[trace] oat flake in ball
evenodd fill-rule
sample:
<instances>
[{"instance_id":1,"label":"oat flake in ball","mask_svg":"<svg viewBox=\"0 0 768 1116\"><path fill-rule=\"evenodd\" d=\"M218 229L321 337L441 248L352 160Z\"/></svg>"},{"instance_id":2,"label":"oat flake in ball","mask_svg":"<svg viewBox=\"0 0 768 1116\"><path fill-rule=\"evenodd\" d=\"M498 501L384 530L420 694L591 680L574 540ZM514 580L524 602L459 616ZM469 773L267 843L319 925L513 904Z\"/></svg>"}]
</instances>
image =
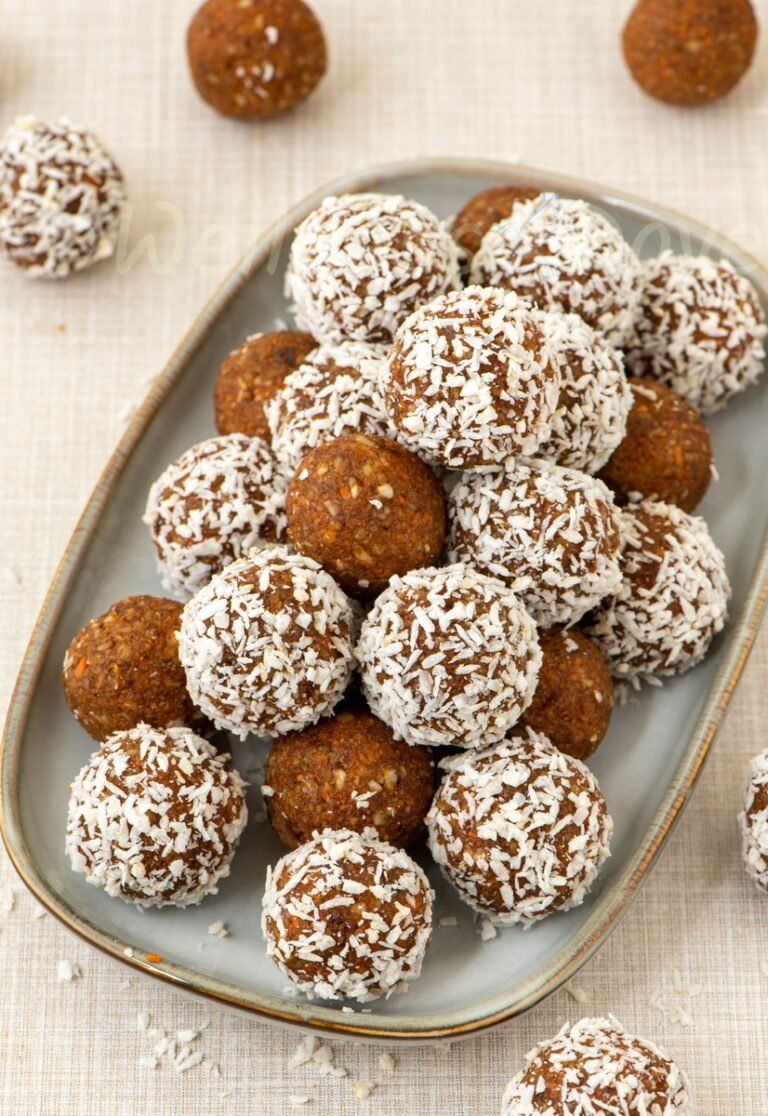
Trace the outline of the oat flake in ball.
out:
<instances>
[{"instance_id":1,"label":"oat flake in ball","mask_svg":"<svg viewBox=\"0 0 768 1116\"><path fill-rule=\"evenodd\" d=\"M397 195L362 193L327 198L296 229L286 279L286 296L294 303L294 314L299 326L324 342L356 341L389 342L402 321L422 304L460 285L457 245L438 219L426 207Z\"/></svg>"},{"instance_id":2,"label":"oat flake in ball","mask_svg":"<svg viewBox=\"0 0 768 1116\"><path fill-rule=\"evenodd\" d=\"M269 736L301 729L330 714L346 690L353 668L352 633L353 613L349 601L330 576L313 561L276 545L229 564L184 607L179 642L180 659L185 669L188 689L196 705L219 727L243 738L249 733Z\"/></svg>"},{"instance_id":3,"label":"oat flake in ball","mask_svg":"<svg viewBox=\"0 0 768 1116\"><path fill-rule=\"evenodd\" d=\"M430 851L448 879L472 908L500 926L529 925L557 911L568 910L582 903L608 853L614 827L595 777L582 762L559 752L547 738L529 731L485 750L451 757L440 764L446 771L427 818Z\"/></svg>"},{"instance_id":4,"label":"oat flake in ball","mask_svg":"<svg viewBox=\"0 0 768 1116\"><path fill-rule=\"evenodd\" d=\"M328 830L283 857L268 873L262 908L262 928L269 955L283 974L308 996L319 999L369 1001L401 990L420 975L423 960L431 938L434 895L422 870L405 852L381 841L372 829L363 833Z\"/></svg>"},{"instance_id":5,"label":"oat flake in ball","mask_svg":"<svg viewBox=\"0 0 768 1116\"><path fill-rule=\"evenodd\" d=\"M744 810L739 816L739 824L741 829L743 858L749 875L759 889L768 893L768 749L753 758L750 763L750 778L746 792Z\"/></svg>"},{"instance_id":6,"label":"oat flake in ball","mask_svg":"<svg viewBox=\"0 0 768 1116\"><path fill-rule=\"evenodd\" d=\"M282 386L287 376L298 368L316 347L314 339L307 333L283 330L270 333L254 335L230 354L220 367L217 377L214 400L216 425L219 435L227 435L237 433L270 441L271 437L265 407Z\"/></svg>"},{"instance_id":7,"label":"oat flake in ball","mask_svg":"<svg viewBox=\"0 0 768 1116\"><path fill-rule=\"evenodd\" d=\"M357 651L363 690L371 710L394 730L396 736L413 745L440 745L466 748L481 747L501 739L520 717L533 696L542 657L534 623L514 593L502 583L465 565L458 564L443 568L417 570L392 579L363 622Z\"/></svg>"},{"instance_id":8,"label":"oat flake in ball","mask_svg":"<svg viewBox=\"0 0 768 1116\"><path fill-rule=\"evenodd\" d=\"M140 907L189 906L216 892L218 883L229 875L231 861L246 823L245 784L223 755L185 726L157 730L141 723L132 729L113 734L92 756L71 785L65 849L75 872L84 873L89 883Z\"/></svg>"}]
</instances>

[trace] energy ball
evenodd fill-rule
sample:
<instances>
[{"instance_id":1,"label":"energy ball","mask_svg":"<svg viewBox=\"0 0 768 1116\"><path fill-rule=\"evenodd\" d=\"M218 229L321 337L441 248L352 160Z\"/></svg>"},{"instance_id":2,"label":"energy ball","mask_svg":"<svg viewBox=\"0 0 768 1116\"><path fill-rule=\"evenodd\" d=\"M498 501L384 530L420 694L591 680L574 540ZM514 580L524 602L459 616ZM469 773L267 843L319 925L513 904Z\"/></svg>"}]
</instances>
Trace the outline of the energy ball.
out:
<instances>
[{"instance_id":1,"label":"energy ball","mask_svg":"<svg viewBox=\"0 0 768 1116\"><path fill-rule=\"evenodd\" d=\"M31 117L22 117L7 131L0 147L0 242L11 260L32 278L61 279L112 256L117 242L119 225L126 198L123 176L111 156L92 133L63 119L48 124Z\"/></svg>"},{"instance_id":2,"label":"energy ball","mask_svg":"<svg viewBox=\"0 0 768 1116\"><path fill-rule=\"evenodd\" d=\"M315 831L347 829L362 832L373 827L382 840L398 847L407 847L423 835L425 818L435 790L435 768L428 749L415 748L395 739L392 730L366 710L350 708L310 728L278 738L272 744L265 776L265 795L269 820L281 841L292 849L310 839Z\"/></svg>"},{"instance_id":3,"label":"energy ball","mask_svg":"<svg viewBox=\"0 0 768 1116\"><path fill-rule=\"evenodd\" d=\"M75 872L85 874L87 882L139 907L189 906L218 891L218 883L229 875L231 861L247 821L244 781L229 765L230 756L222 754L187 727L154 728L143 724L111 735L78 774L71 787L65 848Z\"/></svg>"},{"instance_id":4,"label":"energy ball","mask_svg":"<svg viewBox=\"0 0 768 1116\"><path fill-rule=\"evenodd\" d=\"M607 733L614 704L613 682L607 662L595 644L576 630L551 630L539 633L542 661L538 682L533 699L523 717L521 724L548 738L561 752L581 760L586 760L594 753Z\"/></svg>"},{"instance_id":5,"label":"energy ball","mask_svg":"<svg viewBox=\"0 0 768 1116\"><path fill-rule=\"evenodd\" d=\"M294 850L268 869L261 928L267 943L267 951L282 973L307 995L317 999L369 1001L402 989L420 975L423 959L431 938L434 895L422 870L405 852L380 840L373 829L361 834L347 830L328 830Z\"/></svg>"},{"instance_id":6,"label":"energy ball","mask_svg":"<svg viewBox=\"0 0 768 1116\"><path fill-rule=\"evenodd\" d=\"M346 340L389 343L397 328L414 310L439 295L460 286L458 250L450 234L427 208L402 196L364 193L327 198L296 229L286 279L286 296L294 303L294 314L299 326L324 342L336 343Z\"/></svg>"},{"instance_id":7,"label":"energy ball","mask_svg":"<svg viewBox=\"0 0 768 1116\"><path fill-rule=\"evenodd\" d=\"M520 598L537 623L545 627L574 623L616 589L622 579L619 556L622 540L620 514L607 487L594 477L537 460L519 460L489 474L465 475L449 496L449 560L464 562L493 577L504 581Z\"/></svg>"},{"instance_id":8,"label":"energy ball","mask_svg":"<svg viewBox=\"0 0 768 1116\"><path fill-rule=\"evenodd\" d=\"M561 379L560 397L549 437L536 451L536 456L562 466L593 474L598 472L621 442L624 436L632 399L625 374L622 354L575 314L543 313L542 320Z\"/></svg>"},{"instance_id":9,"label":"energy ball","mask_svg":"<svg viewBox=\"0 0 768 1116\"><path fill-rule=\"evenodd\" d=\"M329 715L346 690L354 664L352 637L353 612L350 603L336 583L313 561L277 545L233 562L203 588L184 608L179 640L179 653L193 701L217 726L243 738L249 733L270 736L302 729Z\"/></svg>"},{"instance_id":10,"label":"energy ball","mask_svg":"<svg viewBox=\"0 0 768 1116\"><path fill-rule=\"evenodd\" d=\"M738 816L742 835L742 849L747 872L757 887L768 893L768 749L754 757L750 764L750 779L747 787L744 811Z\"/></svg>"},{"instance_id":11,"label":"energy ball","mask_svg":"<svg viewBox=\"0 0 768 1116\"><path fill-rule=\"evenodd\" d=\"M707 492L712 476L714 464L709 434L700 414L675 392L656 381L633 378L629 381L633 399L624 438L600 473L601 478L613 492L618 502L625 503L634 498L647 497L674 504L689 512L693 511Z\"/></svg>"},{"instance_id":12,"label":"energy ball","mask_svg":"<svg viewBox=\"0 0 768 1116\"><path fill-rule=\"evenodd\" d=\"M381 387L386 361L384 347L347 342L337 346L320 346L298 368L287 376L283 386L268 405L267 414L275 454L288 473L294 474L304 457L319 445L348 433L363 433L387 437L392 432L384 408Z\"/></svg>"},{"instance_id":13,"label":"energy ball","mask_svg":"<svg viewBox=\"0 0 768 1116\"><path fill-rule=\"evenodd\" d=\"M260 120L277 116L295 107L312 93L324 75L327 63L326 43L322 28L313 10L302 0L206 0L192 19L187 36L188 59L194 83L202 99L222 115L245 120Z\"/></svg>"},{"instance_id":14,"label":"energy ball","mask_svg":"<svg viewBox=\"0 0 768 1116\"><path fill-rule=\"evenodd\" d=\"M385 407L400 440L431 463L451 468L478 468L496 464L515 454L532 453L549 435L560 391L560 377L546 337L529 305L510 292L474 287L441 296L409 317L397 332L383 386Z\"/></svg>"},{"instance_id":15,"label":"energy ball","mask_svg":"<svg viewBox=\"0 0 768 1116\"><path fill-rule=\"evenodd\" d=\"M452 223L453 237L470 258L476 253L485 234L499 221L509 218L517 202L532 200L540 195L540 191L526 186L502 185L483 190L472 197L457 214Z\"/></svg>"},{"instance_id":16,"label":"energy ball","mask_svg":"<svg viewBox=\"0 0 768 1116\"><path fill-rule=\"evenodd\" d=\"M133 596L117 602L103 615L93 620L74 637L65 655L62 680L68 704L79 723L96 741L102 741L117 731L130 729L141 722L159 728L177 725L194 727L203 732L210 726L195 707L187 691L184 671L179 660L177 638L181 620L182 606L174 601L150 596Z\"/></svg>"},{"instance_id":17,"label":"energy ball","mask_svg":"<svg viewBox=\"0 0 768 1116\"><path fill-rule=\"evenodd\" d=\"M396 736L409 744L479 748L501 739L518 720L531 701L542 661L535 625L514 593L500 582L459 563L442 569L423 569L392 579L364 620L357 649L363 692L372 711L393 729Z\"/></svg>"},{"instance_id":18,"label":"energy ball","mask_svg":"<svg viewBox=\"0 0 768 1116\"><path fill-rule=\"evenodd\" d=\"M220 435L241 434L269 441L271 437L265 409L266 405L279 391L288 375L301 365L317 345L309 334L292 331L279 331L252 337L231 353L220 367L217 378L214 399L216 427Z\"/></svg>"},{"instance_id":19,"label":"energy ball","mask_svg":"<svg viewBox=\"0 0 768 1116\"><path fill-rule=\"evenodd\" d=\"M428 466L405 448L392 441L368 435L350 434L322 445L307 454L289 488L287 504L288 536L297 551L314 559L352 596L376 596L386 585L392 576L435 564L442 554L446 532L446 512L442 486Z\"/></svg>"},{"instance_id":20,"label":"energy ball","mask_svg":"<svg viewBox=\"0 0 768 1116\"><path fill-rule=\"evenodd\" d=\"M724 259L717 263L705 257L676 256L668 252L645 263L642 274L638 314L626 354L628 368L635 376L656 379L674 390L686 401L705 415L718 411L735 395L756 381L763 369L766 329L764 314L754 287Z\"/></svg>"},{"instance_id":21,"label":"energy ball","mask_svg":"<svg viewBox=\"0 0 768 1116\"><path fill-rule=\"evenodd\" d=\"M237 434L209 439L194 446L169 466L151 487L144 517L153 541L162 582L167 591L183 600L188 600L229 563L259 545L271 544L283 536L285 527L284 507L286 483L266 442Z\"/></svg>"},{"instance_id":22,"label":"energy ball","mask_svg":"<svg viewBox=\"0 0 768 1116\"><path fill-rule=\"evenodd\" d=\"M512 216L491 228L484 238L472 264L471 282L513 290L543 309L577 314L615 346L621 346L630 335L636 309L638 260L613 223L584 201L549 195L516 204Z\"/></svg>"},{"instance_id":23,"label":"energy ball","mask_svg":"<svg viewBox=\"0 0 768 1116\"><path fill-rule=\"evenodd\" d=\"M724 96L739 82L751 65L758 36L758 24L750 0L638 0L623 29L623 52L628 67L637 84L650 96L672 105L690 107L708 104Z\"/></svg>"},{"instance_id":24,"label":"energy ball","mask_svg":"<svg viewBox=\"0 0 768 1116\"><path fill-rule=\"evenodd\" d=\"M620 1113L627 1116L671 1116L691 1112L688 1084L683 1072L654 1044L629 1034L619 1022L612 1018L584 1018L574 1025L566 1024L555 1038L538 1046L526 1056L527 1066L507 1085L502 1106L502 1116L560 1116Z\"/></svg>"},{"instance_id":25,"label":"energy ball","mask_svg":"<svg viewBox=\"0 0 768 1116\"><path fill-rule=\"evenodd\" d=\"M546 737L529 731L483 751L455 756L441 762L446 772L427 817L430 851L445 875L472 908L499 926L529 925L557 911L566 911L582 903L608 853L614 827L595 777L583 763L558 751Z\"/></svg>"},{"instance_id":26,"label":"energy ball","mask_svg":"<svg viewBox=\"0 0 768 1116\"><path fill-rule=\"evenodd\" d=\"M621 557L622 580L615 594L604 602L589 619L586 630L606 656L614 676L636 684L683 673L703 660L713 638L725 626L730 590L723 556L710 536L705 520L690 515L673 505L646 500L627 509L621 514L624 545Z\"/></svg>"}]
</instances>

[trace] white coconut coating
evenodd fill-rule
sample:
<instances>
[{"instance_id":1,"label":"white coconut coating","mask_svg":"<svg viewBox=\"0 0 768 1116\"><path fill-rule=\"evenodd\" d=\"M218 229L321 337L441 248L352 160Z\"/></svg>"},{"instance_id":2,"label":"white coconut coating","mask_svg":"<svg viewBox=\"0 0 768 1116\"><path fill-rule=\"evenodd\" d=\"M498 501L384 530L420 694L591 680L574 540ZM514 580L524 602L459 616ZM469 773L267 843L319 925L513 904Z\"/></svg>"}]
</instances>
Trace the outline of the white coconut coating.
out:
<instances>
[{"instance_id":1,"label":"white coconut coating","mask_svg":"<svg viewBox=\"0 0 768 1116\"><path fill-rule=\"evenodd\" d=\"M357 650L363 690L372 712L391 727L396 736L411 744L481 747L500 739L516 723L532 699L542 659L535 625L514 593L502 583L459 563L442 569L425 568L392 579L363 622Z\"/></svg>"},{"instance_id":2,"label":"white coconut coating","mask_svg":"<svg viewBox=\"0 0 768 1116\"><path fill-rule=\"evenodd\" d=\"M748 874L760 889L768 892L768 749L754 757L750 763L750 778L746 792L744 811L739 816L739 823L742 835L742 848L744 860Z\"/></svg>"},{"instance_id":3,"label":"white coconut coating","mask_svg":"<svg viewBox=\"0 0 768 1116\"><path fill-rule=\"evenodd\" d=\"M678 256L667 251L659 257L645 262L641 274L640 297L638 313L626 356L628 367L634 375L658 379L703 413L710 414L722 408L730 398L752 384L762 372L765 353L766 324L757 293L749 280L737 273L727 260L716 262L706 257Z\"/></svg>"},{"instance_id":4,"label":"white coconut coating","mask_svg":"<svg viewBox=\"0 0 768 1116\"><path fill-rule=\"evenodd\" d=\"M229 765L229 757L185 727L157 729L141 723L134 728L113 733L91 757L72 783L68 812L66 851L75 872L85 874L87 882L140 907L189 906L216 892L218 882L229 875L231 861L246 823L245 783Z\"/></svg>"},{"instance_id":5,"label":"white coconut coating","mask_svg":"<svg viewBox=\"0 0 768 1116\"><path fill-rule=\"evenodd\" d=\"M553 357L559 368L561 379L561 391L549 438L536 450L536 457L594 475L605 465L624 437L633 399L625 374L622 354L577 315L543 312L541 318Z\"/></svg>"},{"instance_id":6,"label":"white coconut coating","mask_svg":"<svg viewBox=\"0 0 768 1116\"><path fill-rule=\"evenodd\" d=\"M232 563L216 576L184 607L179 637L179 653L193 702L218 726L244 738L249 733L271 736L301 729L330 714L346 689L353 667L352 632L353 614L351 604L333 579L314 561L277 545Z\"/></svg>"},{"instance_id":7,"label":"white coconut coating","mask_svg":"<svg viewBox=\"0 0 768 1116\"><path fill-rule=\"evenodd\" d=\"M187 600L203 587L214 574L258 545L270 544L284 536L287 479L279 468L269 445L261 439L233 434L209 439L192 447L169 466L151 487L144 516L152 537L162 582L167 591L181 600Z\"/></svg>"},{"instance_id":8,"label":"white coconut coating","mask_svg":"<svg viewBox=\"0 0 768 1116\"><path fill-rule=\"evenodd\" d=\"M568 910L582 903L608 853L614 827L596 779L582 762L558 751L547 737L530 730L487 749L451 757L440 765L447 771L427 816L429 851L461 896L471 907L500 926L529 925L559 910Z\"/></svg>"},{"instance_id":9,"label":"white coconut coating","mask_svg":"<svg viewBox=\"0 0 768 1116\"><path fill-rule=\"evenodd\" d=\"M609 220L586 202L547 194L527 202L516 202L511 217L493 226L485 236L472 262L471 282L513 290L545 310L555 310L576 313L614 345L622 345L630 335L636 311L638 262L634 252Z\"/></svg>"},{"instance_id":10,"label":"white coconut coating","mask_svg":"<svg viewBox=\"0 0 768 1116\"><path fill-rule=\"evenodd\" d=\"M465 562L492 576L505 581L516 592L538 624L545 626L574 623L609 594L615 592L621 579L619 556L621 545L620 515L610 492L600 479L534 459L519 459L502 469L483 475L466 474L448 497L449 527L448 560Z\"/></svg>"},{"instance_id":11,"label":"white coconut coating","mask_svg":"<svg viewBox=\"0 0 768 1116\"><path fill-rule=\"evenodd\" d=\"M438 218L422 205L397 195L362 193L327 197L297 228L292 246L286 280L286 297L292 300L296 323L321 341L335 343L345 340L388 342L402 321L420 305L461 284L457 246Z\"/></svg>"},{"instance_id":12,"label":"white coconut coating","mask_svg":"<svg viewBox=\"0 0 768 1116\"><path fill-rule=\"evenodd\" d=\"M303 364L287 376L282 387L266 408L274 453L288 474L293 475L306 454L321 444L352 432L390 437L392 430L384 408L382 393L382 382L386 367L386 349L382 346L346 342L335 346L321 346L314 350Z\"/></svg>"},{"instance_id":13,"label":"white coconut coating","mask_svg":"<svg viewBox=\"0 0 768 1116\"><path fill-rule=\"evenodd\" d=\"M434 895L422 870L405 852L380 840L372 828L360 834L347 830L327 830L291 852L268 869L262 908L262 929L269 954L284 975L309 996L322 999L367 1001L391 994L419 976L431 935Z\"/></svg>"},{"instance_id":14,"label":"white coconut coating","mask_svg":"<svg viewBox=\"0 0 768 1116\"><path fill-rule=\"evenodd\" d=\"M92 133L63 119L49 124L29 116L17 120L6 133L0 148L0 241L11 259L30 277L57 279L66 277L112 255L117 241L119 222L126 198L122 175L109 153Z\"/></svg>"},{"instance_id":15,"label":"white coconut coating","mask_svg":"<svg viewBox=\"0 0 768 1116\"><path fill-rule=\"evenodd\" d=\"M539 1045L526 1056L527 1066L507 1085L502 1104L502 1116L673 1116L691 1111L688 1082L680 1068L652 1042L630 1035L615 1018L584 1018L574 1025L567 1023L555 1038Z\"/></svg>"},{"instance_id":16,"label":"white coconut coating","mask_svg":"<svg viewBox=\"0 0 768 1116\"><path fill-rule=\"evenodd\" d=\"M615 595L605 600L589 621L586 630L606 656L614 676L636 684L683 672L696 665L705 655L713 638L726 624L730 587L723 558L703 520L666 503L645 500L621 512L624 546L621 558L622 581Z\"/></svg>"}]
</instances>

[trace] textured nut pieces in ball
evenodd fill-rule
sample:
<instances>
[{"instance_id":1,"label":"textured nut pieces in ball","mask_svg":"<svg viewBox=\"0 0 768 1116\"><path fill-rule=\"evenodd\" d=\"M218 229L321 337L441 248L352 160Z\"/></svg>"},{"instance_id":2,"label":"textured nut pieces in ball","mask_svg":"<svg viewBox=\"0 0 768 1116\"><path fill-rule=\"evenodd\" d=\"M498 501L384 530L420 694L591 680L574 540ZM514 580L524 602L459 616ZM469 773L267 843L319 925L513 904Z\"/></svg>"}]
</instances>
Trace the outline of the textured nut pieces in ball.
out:
<instances>
[{"instance_id":1,"label":"textured nut pieces in ball","mask_svg":"<svg viewBox=\"0 0 768 1116\"><path fill-rule=\"evenodd\" d=\"M670 389L657 382L632 378L630 384L633 400L624 438L600 473L601 478L613 492L618 502L626 503L633 498L647 497L674 504L688 512L692 512L707 492L713 474L713 455L708 431L698 412Z\"/></svg>"},{"instance_id":2,"label":"textured nut pieces in ball","mask_svg":"<svg viewBox=\"0 0 768 1116\"><path fill-rule=\"evenodd\" d=\"M533 696L541 660L535 625L513 592L500 582L459 563L450 567L412 571L403 577L394 577L363 622L357 651L363 690L371 710L409 744L481 747L498 740L517 722Z\"/></svg>"},{"instance_id":3,"label":"textured nut pieces in ball","mask_svg":"<svg viewBox=\"0 0 768 1116\"><path fill-rule=\"evenodd\" d=\"M566 1024L555 1038L541 1044L526 1056L527 1065L508 1085L503 1098L502 1116L567 1116L571 1113L596 1114L622 1113L631 1116L649 1116L652 1112L665 1116L679 1116L689 1112L690 1095L686 1078L680 1068L652 1043L629 1034L618 1021L612 1018L584 1018L574 1025Z\"/></svg>"},{"instance_id":4,"label":"textured nut pieces in ball","mask_svg":"<svg viewBox=\"0 0 768 1116\"><path fill-rule=\"evenodd\" d=\"M151 487L144 517L153 541L162 582L167 591L186 601L230 562L249 552L254 547L281 539L285 526L284 506L286 484L267 443L241 435L228 435L207 440L192 447L170 465Z\"/></svg>"},{"instance_id":5,"label":"textured nut pieces in ball","mask_svg":"<svg viewBox=\"0 0 768 1116\"><path fill-rule=\"evenodd\" d=\"M247 120L271 118L294 108L312 93L324 75L327 63L326 43L322 28L313 10L302 0L206 0L190 22L187 38L187 51L193 81L201 98L222 115Z\"/></svg>"},{"instance_id":6,"label":"textured nut pieces in ball","mask_svg":"<svg viewBox=\"0 0 768 1116\"><path fill-rule=\"evenodd\" d=\"M218 883L229 875L230 863L247 820L244 782L228 764L229 759L185 726L158 730L142 724L109 737L72 782L65 847L74 871L85 874L87 882L140 907L189 906L216 892Z\"/></svg>"},{"instance_id":7,"label":"textured nut pieces in ball","mask_svg":"<svg viewBox=\"0 0 768 1116\"><path fill-rule=\"evenodd\" d=\"M758 24L750 0L638 0L623 29L623 52L628 67L634 79L645 92L656 99L677 106L692 107L710 103L724 96L740 81L751 65L758 36Z\"/></svg>"},{"instance_id":8,"label":"textured nut pieces in ball","mask_svg":"<svg viewBox=\"0 0 768 1116\"><path fill-rule=\"evenodd\" d=\"M441 296L409 317L397 332L384 381L384 403L399 440L428 461L451 468L473 468L489 466L521 453L531 454L548 437L559 396L560 378L545 336L530 306L513 293L476 286Z\"/></svg>"},{"instance_id":9,"label":"textured nut pieces in ball","mask_svg":"<svg viewBox=\"0 0 768 1116\"><path fill-rule=\"evenodd\" d=\"M646 500L621 512L624 546L621 557L622 580L615 595L607 599L590 617L586 629L607 658L614 676L637 684L684 672L702 661L712 641L725 625L730 589L723 556L715 544L703 519L689 515L673 505Z\"/></svg>"},{"instance_id":10,"label":"textured nut pieces in ball","mask_svg":"<svg viewBox=\"0 0 768 1116\"><path fill-rule=\"evenodd\" d=\"M327 831L283 857L274 867L269 867L263 903L262 928L269 954L281 972L310 997L328 1000L348 999L363 1002L391 994L419 976L431 935L434 895L423 872L405 852L385 843L371 830L361 834L345 831Z\"/></svg>"},{"instance_id":11,"label":"textured nut pieces in ball","mask_svg":"<svg viewBox=\"0 0 768 1116\"><path fill-rule=\"evenodd\" d=\"M174 601L148 596L133 596L117 602L103 615L93 620L74 637L65 655L62 680L68 704L79 723L96 741L102 741L119 730L131 729L140 722L158 728L181 725L205 730L208 722L195 708L187 690L184 672L179 660L177 634L180 626L182 606Z\"/></svg>"},{"instance_id":12,"label":"textured nut pieces in ball","mask_svg":"<svg viewBox=\"0 0 768 1116\"><path fill-rule=\"evenodd\" d=\"M294 303L294 314L299 326L323 342L336 343L346 340L388 343L401 323L418 307L460 284L457 246L439 221L426 207L397 195L361 194L328 197L296 229L286 279L286 296Z\"/></svg>"},{"instance_id":13,"label":"textured nut pieces in ball","mask_svg":"<svg viewBox=\"0 0 768 1116\"><path fill-rule=\"evenodd\" d=\"M220 435L238 434L270 440L270 433L266 415L265 406L281 388L287 376L299 367L316 346L314 339L307 333L286 330L253 336L230 354L220 367L217 377L214 400L216 427Z\"/></svg>"},{"instance_id":14,"label":"textured nut pieces in ball","mask_svg":"<svg viewBox=\"0 0 768 1116\"><path fill-rule=\"evenodd\" d=\"M742 852L748 874L758 888L768 893L768 749L754 757L750 763L750 777L746 792L744 810L739 816L739 824L742 836Z\"/></svg>"},{"instance_id":15,"label":"textured nut pieces in ball","mask_svg":"<svg viewBox=\"0 0 768 1116\"><path fill-rule=\"evenodd\" d=\"M608 853L613 824L595 777L582 762L559 752L547 738L529 731L483 751L466 753L442 761L446 772L427 818L430 851L446 876L469 906L499 925L531 924L557 911L570 909L582 903Z\"/></svg>"},{"instance_id":16,"label":"textured nut pieces in ball","mask_svg":"<svg viewBox=\"0 0 768 1116\"><path fill-rule=\"evenodd\" d=\"M6 133L0 146L0 242L11 260L29 276L37 278L62 279L112 255L117 241L119 224L126 197L122 175L111 156L92 133L63 119L48 124L31 117L19 118Z\"/></svg>"},{"instance_id":17,"label":"textured nut pieces in ball","mask_svg":"<svg viewBox=\"0 0 768 1116\"><path fill-rule=\"evenodd\" d=\"M524 186L502 185L483 190L472 197L462 208L453 220L451 230L455 240L470 258L476 253L485 234L499 221L509 218L517 201L530 201L540 195L539 190Z\"/></svg>"},{"instance_id":18,"label":"textured nut pieces in ball","mask_svg":"<svg viewBox=\"0 0 768 1116\"><path fill-rule=\"evenodd\" d=\"M365 709L347 709L305 730L278 738L272 745L265 775L267 812L270 822L283 843L293 848L310 839L315 831L347 829L360 832L373 828L383 841L404 848L424 834L424 820L434 794L435 778L434 764L427 749L415 748L395 739L391 729Z\"/></svg>"},{"instance_id":19,"label":"textured nut pieces in ball","mask_svg":"<svg viewBox=\"0 0 768 1116\"><path fill-rule=\"evenodd\" d=\"M288 536L297 551L315 559L352 596L376 596L396 574L404 574L414 568L432 565L439 559L445 543L446 525L445 502L441 485L429 467L403 447L390 440L354 433L324 444L306 455L289 489L287 504Z\"/></svg>"},{"instance_id":20,"label":"textured nut pieces in ball","mask_svg":"<svg viewBox=\"0 0 768 1116\"><path fill-rule=\"evenodd\" d=\"M520 459L505 468L486 474L466 474L452 492L448 502L450 526L448 560L465 562L491 576L505 581L519 596L536 621L545 627L575 622L617 588L620 581L621 519L608 489L600 480L534 459Z\"/></svg>"},{"instance_id":21,"label":"textured nut pieces in ball","mask_svg":"<svg viewBox=\"0 0 768 1116\"><path fill-rule=\"evenodd\" d=\"M634 252L609 220L585 202L551 195L544 195L534 200L516 204L512 217L497 224L486 234L472 263L471 282L513 290L542 309L576 313L614 345L622 345L630 335L636 308L638 262Z\"/></svg>"},{"instance_id":22,"label":"textured nut pieces in ball","mask_svg":"<svg viewBox=\"0 0 768 1116\"><path fill-rule=\"evenodd\" d=\"M179 640L179 653L193 701L218 726L244 738L249 733L269 736L301 729L330 714L345 692L353 667L351 604L331 577L310 559L290 553L278 545L232 563L216 576L184 608Z\"/></svg>"}]
</instances>

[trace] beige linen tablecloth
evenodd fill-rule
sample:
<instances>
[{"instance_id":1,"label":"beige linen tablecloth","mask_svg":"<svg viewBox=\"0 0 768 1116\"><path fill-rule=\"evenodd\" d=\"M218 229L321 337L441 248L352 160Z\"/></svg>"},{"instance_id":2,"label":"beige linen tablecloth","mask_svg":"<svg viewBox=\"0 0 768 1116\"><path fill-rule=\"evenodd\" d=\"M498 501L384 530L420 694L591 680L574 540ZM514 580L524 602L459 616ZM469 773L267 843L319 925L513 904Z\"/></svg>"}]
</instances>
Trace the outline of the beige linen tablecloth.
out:
<instances>
[{"instance_id":1,"label":"beige linen tablecloth","mask_svg":"<svg viewBox=\"0 0 768 1116\"><path fill-rule=\"evenodd\" d=\"M473 155L512 158L613 184L689 213L768 257L768 49L736 95L707 111L689 113L656 106L628 81L617 46L626 0L315 0L330 37L331 71L318 96L296 114L259 128L222 121L191 92L184 56L184 31L194 6L190 0L41 0L7 3L0 18L0 117L65 114L94 126L125 169L132 208L122 269L109 264L67 285L33 284L4 266L0 274L2 550L0 554L0 699L7 701L23 647L63 546L129 411L215 285L264 225L314 186L337 174L381 160L427 155ZM180 1037L205 1059L180 1075L163 1056L156 1069L147 1027L173 1033L198 1028L211 1014L168 990L131 978L38 912L4 858L0 860L0 1111L3 1116L164 1116L171 1113L270 1116L291 1112L485 1116L497 1112L502 1085L534 1042L585 1012L611 1013L670 1048L691 1074L701 1115L765 1116L768 1111L768 902L754 892L742 873L735 823L748 757L763 747L768 640L760 638L696 797L653 877L621 928L577 980L576 997L563 990L525 1018L491 1035L451 1047L394 1052L394 1067L381 1049L334 1046L335 1064L349 1070L347 1077L319 1076L316 1068L288 1069L296 1036L217 1012L200 1038ZM154 236L159 257L126 260L147 233ZM367 1100L358 1100L359 1082L379 1083Z\"/></svg>"}]
</instances>

